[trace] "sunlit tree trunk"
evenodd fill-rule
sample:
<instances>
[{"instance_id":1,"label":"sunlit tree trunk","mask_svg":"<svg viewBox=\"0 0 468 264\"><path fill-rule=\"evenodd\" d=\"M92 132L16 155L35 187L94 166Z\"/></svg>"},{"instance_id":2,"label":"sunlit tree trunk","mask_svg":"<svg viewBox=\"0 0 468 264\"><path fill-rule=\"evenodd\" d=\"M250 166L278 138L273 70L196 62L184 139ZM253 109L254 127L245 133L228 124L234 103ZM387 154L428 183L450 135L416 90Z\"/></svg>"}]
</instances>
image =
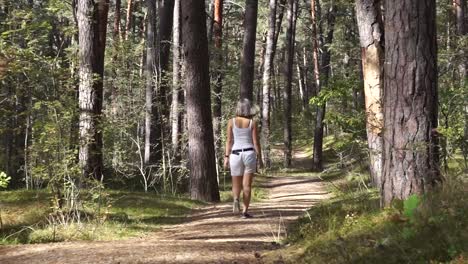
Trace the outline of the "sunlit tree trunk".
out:
<instances>
[{"instance_id":1,"label":"sunlit tree trunk","mask_svg":"<svg viewBox=\"0 0 468 264\"><path fill-rule=\"evenodd\" d=\"M204 1L194 0L183 0L181 3L181 14L183 19L182 28L182 39L184 59L184 86L187 93L186 101L187 103L187 116L189 144L190 195L192 199L197 199L205 201L219 201L220 198L219 193L216 170L212 120L209 69L209 57L206 24L205 4Z\"/></svg>"},{"instance_id":2,"label":"sunlit tree trunk","mask_svg":"<svg viewBox=\"0 0 468 264\"><path fill-rule=\"evenodd\" d=\"M383 121L383 111L382 107L383 91L383 63L384 59L383 40L383 23L381 19L380 6L380 0L356 0L356 15L360 38L362 66L364 85L365 100L366 122L367 138L369 150L370 165L369 167L373 185L377 187L381 187L383 139L382 137Z\"/></svg>"},{"instance_id":3,"label":"sunlit tree trunk","mask_svg":"<svg viewBox=\"0 0 468 264\"><path fill-rule=\"evenodd\" d=\"M257 23L257 17L258 1L254 0L246 0L245 14L244 23L244 31L243 52L241 65L240 88L240 98L246 98L252 101L253 99L253 88L255 56L256 29Z\"/></svg>"},{"instance_id":4,"label":"sunlit tree trunk","mask_svg":"<svg viewBox=\"0 0 468 264\"><path fill-rule=\"evenodd\" d=\"M102 157L102 129L100 129L102 109L103 92L104 60L108 11L108 1L102 0L96 2L89 0L78 0L77 12L79 36L79 82L80 137L79 161L84 177L93 177L97 179L101 179L103 162Z\"/></svg>"},{"instance_id":5,"label":"sunlit tree trunk","mask_svg":"<svg viewBox=\"0 0 468 264\"><path fill-rule=\"evenodd\" d=\"M180 157L180 142L182 133L183 105L183 90L181 86L181 77L182 79L181 70L181 33L181 27L180 4L182 0L175 0L174 6L173 25L173 66L172 99L171 111L172 133L172 148L174 155Z\"/></svg>"},{"instance_id":6,"label":"sunlit tree trunk","mask_svg":"<svg viewBox=\"0 0 468 264\"><path fill-rule=\"evenodd\" d=\"M214 22L213 26L214 40L214 46L215 66L214 75L215 79L214 92L214 96L213 113L214 117L213 121L215 140L215 144L218 162L218 164L221 164L221 157L223 157L222 150L221 130L222 108L222 96L223 66L224 62L223 55L222 35L223 15L223 0L214 0Z\"/></svg>"},{"instance_id":7,"label":"sunlit tree trunk","mask_svg":"<svg viewBox=\"0 0 468 264\"><path fill-rule=\"evenodd\" d=\"M388 206L393 199L405 199L412 194L420 194L429 191L440 178L438 163L437 139L435 131L437 124L437 54L436 31L436 0L403 0L397 2L385 1L385 42L384 99L384 130L383 134L384 142L382 188L382 205Z\"/></svg>"},{"instance_id":8,"label":"sunlit tree trunk","mask_svg":"<svg viewBox=\"0 0 468 264\"><path fill-rule=\"evenodd\" d=\"M125 29L123 32L123 38L127 40L130 33L130 29L131 30L134 23L133 22L133 14L134 0L127 0L127 5L126 20Z\"/></svg>"}]
</instances>

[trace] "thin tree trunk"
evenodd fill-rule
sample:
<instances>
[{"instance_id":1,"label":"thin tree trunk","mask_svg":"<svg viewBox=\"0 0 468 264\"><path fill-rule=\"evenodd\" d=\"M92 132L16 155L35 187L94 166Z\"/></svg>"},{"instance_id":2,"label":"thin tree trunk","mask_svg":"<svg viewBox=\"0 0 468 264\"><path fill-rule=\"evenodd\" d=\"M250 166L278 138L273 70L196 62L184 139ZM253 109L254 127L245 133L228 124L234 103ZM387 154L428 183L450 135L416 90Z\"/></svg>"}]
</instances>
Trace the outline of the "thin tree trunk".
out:
<instances>
[{"instance_id":1,"label":"thin tree trunk","mask_svg":"<svg viewBox=\"0 0 468 264\"><path fill-rule=\"evenodd\" d=\"M180 4L181 0L175 0L174 6L173 23L173 69L172 105L172 115L171 113L172 121L171 119L172 125L172 150L174 155L178 156L177 159L180 158L180 143L182 131L181 121L183 112L183 102L181 101L183 96L183 91L181 85L181 51L181 47L180 43L181 39L180 29L181 27Z\"/></svg>"},{"instance_id":2,"label":"thin tree trunk","mask_svg":"<svg viewBox=\"0 0 468 264\"><path fill-rule=\"evenodd\" d=\"M209 58L206 25L206 18L204 1L194 0L182 0L181 11L184 23L182 23L182 38L184 59L184 84L187 94L187 117L189 136L189 158L190 180L190 190L191 198L206 201L219 201L220 199L216 171L211 106L210 82L209 73Z\"/></svg>"},{"instance_id":3,"label":"thin tree trunk","mask_svg":"<svg viewBox=\"0 0 468 264\"><path fill-rule=\"evenodd\" d=\"M386 16L385 25L385 59L384 82L385 86L384 95L384 128L383 133L384 143L382 188L382 205L387 206L395 199L405 199L412 194L420 194L429 191L440 179L438 164L437 138L435 132L437 125L437 53L436 30L436 0L403 0L398 2L385 1Z\"/></svg>"},{"instance_id":4,"label":"thin tree trunk","mask_svg":"<svg viewBox=\"0 0 468 264\"><path fill-rule=\"evenodd\" d=\"M104 58L105 50L108 9L108 1L104 0L94 3L90 0L78 0L78 10L77 14L78 18L79 38L79 61L80 59L79 72L80 77L79 92L80 126L80 142L79 159L82 170L83 176L87 177L91 176L97 179L101 179L103 162L102 157L102 133L99 127L101 122L103 91Z\"/></svg>"},{"instance_id":5,"label":"thin tree trunk","mask_svg":"<svg viewBox=\"0 0 468 264\"><path fill-rule=\"evenodd\" d=\"M146 84L145 96L146 100L145 109L146 109L145 116L145 136L144 163L147 165L155 165L159 163L162 157L161 150L161 131L159 110L157 96L155 90L156 85L157 67L156 31L157 33L156 24L156 0L146 0L147 9L146 44L146 58L144 71Z\"/></svg>"},{"instance_id":6,"label":"thin tree trunk","mask_svg":"<svg viewBox=\"0 0 468 264\"><path fill-rule=\"evenodd\" d=\"M121 11L121 0L115 0L115 10L114 19L113 38L115 42L119 37L120 33L120 29Z\"/></svg>"},{"instance_id":7,"label":"thin tree trunk","mask_svg":"<svg viewBox=\"0 0 468 264\"><path fill-rule=\"evenodd\" d=\"M158 66L159 74L159 94L160 113L162 116L162 121L166 120L169 116L170 105L168 96L169 82L168 76L169 70L169 62L171 42L172 25L173 21L173 16L174 0L159 0L159 7L158 5L159 12L159 29L158 34L159 62Z\"/></svg>"},{"instance_id":8,"label":"thin tree trunk","mask_svg":"<svg viewBox=\"0 0 468 264\"><path fill-rule=\"evenodd\" d=\"M313 57L314 69L315 91L315 95L318 95L321 89L320 74L319 49L319 34L317 28L317 13L316 6L321 4L319 3L315 3L319 0L311 0L311 9L312 31L312 41ZM313 157L313 168L317 170L321 170L321 157L319 157L319 146L315 145L321 145L321 142L318 142L318 134L321 130L323 134L323 127L318 127L321 125L321 121L320 124L316 122L314 134ZM317 106L317 120L319 117L319 112L320 106Z\"/></svg>"},{"instance_id":9,"label":"thin tree trunk","mask_svg":"<svg viewBox=\"0 0 468 264\"><path fill-rule=\"evenodd\" d=\"M246 0L245 14L244 23L244 30L243 53L241 67L240 94L240 98L246 98L252 101L253 99L253 85L254 75L255 53L256 30L257 22L257 17L258 1L254 0Z\"/></svg>"},{"instance_id":10,"label":"thin tree trunk","mask_svg":"<svg viewBox=\"0 0 468 264\"><path fill-rule=\"evenodd\" d=\"M218 163L216 164L221 164L222 150L221 130L222 108L222 94L223 66L224 62L223 53L222 37L223 13L223 0L214 0L214 26L215 50L215 57L216 63L214 73L215 78L214 93L214 98L213 113L214 117L213 122L214 128L215 144L215 148L217 155Z\"/></svg>"},{"instance_id":11,"label":"thin tree trunk","mask_svg":"<svg viewBox=\"0 0 468 264\"><path fill-rule=\"evenodd\" d=\"M208 35L207 35L209 43L211 43L213 39L214 28L215 20L215 0L210 0L210 3L208 8L208 12L209 16L207 18L207 27Z\"/></svg>"},{"instance_id":12,"label":"thin tree trunk","mask_svg":"<svg viewBox=\"0 0 468 264\"><path fill-rule=\"evenodd\" d=\"M271 168L270 149L270 101L271 103L270 97L271 85L272 83L271 76L273 72L273 68L272 68L274 57L274 47L276 28L276 12L277 0L269 0L269 10L268 31L267 35L266 48L265 61L263 71L263 79L262 122L262 142L264 163L266 168Z\"/></svg>"},{"instance_id":13,"label":"thin tree trunk","mask_svg":"<svg viewBox=\"0 0 468 264\"><path fill-rule=\"evenodd\" d=\"M125 31L123 31L123 39L127 40L131 29L132 29L133 25L133 13L134 1L132 0L127 0L127 7L126 20Z\"/></svg>"},{"instance_id":14,"label":"thin tree trunk","mask_svg":"<svg viewBox=\"0 0 468 264\"><path fill-rule=\"evenodd\" d=\"M382 181L382 154L383 140L382 136L383 124L383 111L382 107L383 93L383 64L384 60L383 39L383 22L381 21L380 0L356 0L356 15L360 38L362 66L364 85L366 120L366 128L370 162L369 166L372 183L376 187L380 188Z\"/></svg>"},{"instance_id":15,"label":"thin tree trunk","mask_svg":"<svg viewBox=\"0 0 468 264\"><path fill-rule=\"evenodd\" d=\"M294 34L295 26L294 28L295 19L296 15L295 14L297 6L297 0L288 0L287 21L288 21L286 35L286 60L284 73L285 75L285 88L283 91L283 101L284 99L283 108L283 123L284 121L283 129L284 135L283 139L284 143L284 166L287 168L291 166L292 154L292 129L291 102L293 69L295 44Z\"/></svg>"},{"instance_id":16,"label":"thin tree trunk","mask_svg":"<svg viewBox=\"0 0 468 264\"><path fill-rule=\"evenodd\" d=\"M316 124L314 132L313 165L314 169L319 171L323 170L323 148L324 126L324 122L326 107L326 102L323 102L321 106L317 106L316 120ZM333 40L335 19L336 15L336 6L332 3L328 12L327 17L327 35L324 43L329 46L326 47L322 48L323 50L321 58L321 70L319 75L323 76L323 85L325 88L328 84L328 81L330 72L330 68L331 52L329 47ZM321 89L316 91L319 93L323 88L319 82L317 82L319 88Z\"/></svg>"}]
</instances>

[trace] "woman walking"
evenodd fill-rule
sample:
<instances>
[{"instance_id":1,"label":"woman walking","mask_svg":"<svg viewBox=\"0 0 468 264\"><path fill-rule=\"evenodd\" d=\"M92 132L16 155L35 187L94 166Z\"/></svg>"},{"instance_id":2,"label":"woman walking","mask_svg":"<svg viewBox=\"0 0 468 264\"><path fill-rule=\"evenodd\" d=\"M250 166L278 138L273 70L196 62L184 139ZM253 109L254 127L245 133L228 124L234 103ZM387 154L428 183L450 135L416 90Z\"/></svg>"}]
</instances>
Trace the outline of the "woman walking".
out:
<instances>
[{"instance_id":1,"label":"woman walking","mask_svg":"<svg viewBox=\"0 0 468 264\"><path fill-rule=\"evenodd\" d=\"M261 150L259 140L257 123L252 119L256 112L248 99L242 99L237 103L236 113L236 117L228 121L226 147L224 161L224 166L226 170L229 165L232 178L232 191L234 200L233 205L233 213L240 212L240 204L239 200L241 188L243 192L243 203L242 218L251 218L252 216L248 212L251 196L251 188L254 174L257 170L257 159L259 167L262 167Z\"/></svg>"}]
</instances>

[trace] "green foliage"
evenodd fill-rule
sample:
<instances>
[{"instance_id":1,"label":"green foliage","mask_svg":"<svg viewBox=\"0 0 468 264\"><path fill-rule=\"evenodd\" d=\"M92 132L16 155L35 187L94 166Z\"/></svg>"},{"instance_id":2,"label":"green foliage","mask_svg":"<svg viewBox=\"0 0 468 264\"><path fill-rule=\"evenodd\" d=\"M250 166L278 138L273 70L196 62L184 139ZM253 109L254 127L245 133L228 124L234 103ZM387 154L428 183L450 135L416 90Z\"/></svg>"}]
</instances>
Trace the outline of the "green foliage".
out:
<instances>
[{"instance_id":1,"label":"green foliage","mask_svg":"<svg viewBox=\"0 0 468 264\"><path fill-rule=\"evenodd\" d=\"M9 182L11 179L11 177L7 176L5 172L1 172L0 170L0 188L5 188L7 187Z\"/></svg>"},{"instance_id":2,"label":"green foliage","mask_svg":"<svg viewBox=\"0 0 468 264\"><path fill-rule=\"evenodd\" d=\"M266 257L265 262L274 262L281 257L284 263L437 263L455 262L465 259L468 248L468 221L466 217L468 210L468 205L466 195L466 176L451 169L444 185L422 196L412 195L406 200L396 200L390 208L381 209L379 196L376 190L371 190L356 188L343 189L339 192L334 189L335 197L310 209L307 214L291 227L286 243L288 247L272 253Z\"/></svg>"},{"instance_id":3,"label":"green foliage","mask_svg":"<svg viewBox=\"0 0 468 264\"><path fill-rule=\"evenodd\" d=\"M420 204L420 199L418 195L414 194L412 195L404 201L403 206L403 213L406 217L410 219L410 221L414 221L414 218L416 210Z\"/></svg>"}]
</instances>

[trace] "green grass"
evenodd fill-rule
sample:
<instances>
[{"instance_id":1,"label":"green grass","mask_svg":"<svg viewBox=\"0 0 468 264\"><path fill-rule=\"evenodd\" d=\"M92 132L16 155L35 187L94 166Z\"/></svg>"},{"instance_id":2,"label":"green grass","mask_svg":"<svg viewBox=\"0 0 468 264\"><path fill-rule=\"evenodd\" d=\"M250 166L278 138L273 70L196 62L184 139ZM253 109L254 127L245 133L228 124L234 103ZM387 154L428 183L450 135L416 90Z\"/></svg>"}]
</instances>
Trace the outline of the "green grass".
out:
<instances>
[{"instance_id":1,"label":"green grass","mask_svg":"<svg viewBox=\"0 0 468 264\"><path fill-rule=\"evenodd\" d=\"M346 160L344 165L335 160L327 165L327 170L319 175L330 183L329 188L336 196L310 209L304 217L290 227L287 239L282 242L285 246L280 250L269 253L264 260L266 264L275 262L284 263L468 263L468 195L467 173L463 171L460 160L453 160L444 185L425 195L416 199L418 203L414 212L408 213L411 207L409 202L395 202L393 207L382 210L377 190L370 188L367 183L368 177L365 165L355 160ZM289 174L307 175L315 173L294 171Z\"/></svg>"},{"instance_id":2,"label":"green grass","mask_svg":"<svg viewBox=\"0 0 468 264\"><path fill-rule=\"evenodd\" d=\"M103 193L102 204L98 208L97 203L87 202L83 205L79 223L67 219L62 220L60 212L52 214L52 194L45 190L35 191L18 190L14 191L0 191L0 213L2 225L0 231L0 244L12 244L35 243L80 240L114 240L132 237L139 237L148 235L160 229L162 225L167 225L181 223L193 208L204 206L202 202L190 200L185 196L171 196L157 195L153 193L133 192L110 190ZM263 176L255 176L252 194L252 202L258 202L267 197L267 191L260 185L268 179ZM226 183L221 185L221 198L222 202L232 201L230 177L226 177ZM88 194L84 200L90 202L92 195Z\"/></svg>"},{"instance_id":3,"label":"green grass","mask_svg":"<svg viewBox=\"0 0 468 264\"><path fill-rule=\"evenodd\" d=\"M2 227L0 231L0 244L37 243L58 241L81 240L112 240L145 235L159 229L162 225L180 223L193 207L204 206L201 202L193 201L185 197L163 196L152 193L113 191L109 191L104 203L99 207L89 202L83 206L83 212L80 223L66 220L51 221L51 194L45 191L34 191L19 190L0 192ZM56 212L55 216L61 215Z\"/></svg>"}]
</instances>

